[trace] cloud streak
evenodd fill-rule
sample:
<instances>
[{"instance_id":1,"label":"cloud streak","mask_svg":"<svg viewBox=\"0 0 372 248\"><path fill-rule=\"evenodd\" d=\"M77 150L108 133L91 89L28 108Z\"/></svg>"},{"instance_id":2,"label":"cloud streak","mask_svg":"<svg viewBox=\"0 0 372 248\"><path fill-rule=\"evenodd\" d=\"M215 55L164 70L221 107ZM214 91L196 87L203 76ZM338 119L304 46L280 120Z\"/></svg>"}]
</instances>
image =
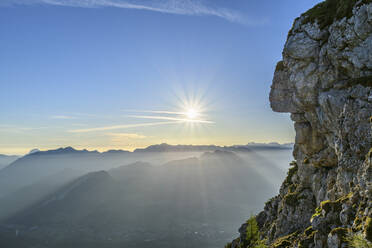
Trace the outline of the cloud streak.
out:
<instances>
[{"instance_id":1,"label":"cloud streak","mask_svg":"<svg viewBox=\"0 0 372 248\"><path fill-rule=\"evenodd\" d=\"M127 117L137 118L142 119L148 119L165 120L170 120L182 122L200 123L202 123L213 124L214 122L206 120L196 119L178 118L174 117L162 116L155 116L137 115L128 115Z\"/></svg>"},{"instance_id":2,"label":"cloud streak","mask_svg":"<svg viewBox=\"0 0 372 248\"><path fill-rule=\"evenodd\" d=\"M169 111L157 110L124 110L125 112L129 112L146 113L161 114L174 115L183 115L186 113L184 112Z\"/></svg>"},{"instance_id":3,"label":"cloud streak","mask_svg":"<svg viewBox=\"0 0 372 248\"><path fill-rule=\"evenodd\" d=\"M14 125L0 125L0 132L6 133L9 132L13 132L17 133L22 132L26 132L38 130L49 129L50 127L43 126L37 127L25 127Z\"/></svg>"},{"instance_id":4,"label":"cloud streak","mask_svg":"<svg viewBox=\"0 0 372 248\"><path fill-rule=\"evenodd\" d=\"M163 125L176 124L181 122L179 121L170 121L166 122L162 122L142 123L135 124L121 125L117 125L100 127L92 128L79 129L69 130L70 133L84 133L91 132L104 131L111 130L124 129L141 127L156 126Z\"/></svg>"},{"instance_id":5,"label":"cloud streak","mask_svg":"<svg viewBox=\"0 0 372 248\"><path fill-rule=\"evenodd\" d=\"M146 0L141 0L137 1L129 0L5 0L11 4L45 4L49 5L73 7L90 8L108 7L128 9L143 10L171 14L197 16L214 16L233 22L248 25L256 25L262 23L262 21L250 20L236 11L224 8L218 8L209 6L202 4L200 0Z\"/></svg>"},{"instance_id":6,"label":"cloud streak","mask_svg":"<svg viewBox=\"0 0 372 248\"><path fill-rule=\"evenodd\" d=\"M51 116L52 119L60 119L63 120L74 119L76 118L72 116L62 115L54 115L56 116Z\"/></svg>"},{"instance_id":7,"label":"cloud streak","mask_svg":"<svg viewBox=\"0 0 372 248\"><path fill-rule=\"evenodd\" d=\"M214 122L209 120L200 119L187 118L187 112L165 111L143 110L125 110L128 112L147 113L155 115L126 115L123 117L139 119L156 120L161 120L161 122L155 122L141 123L121 125L114 125L98 127L90 128L85 128L68 130L68 132L73 133L103 132L113 130L134 128L143 127L155 126L175 124L195 123L196 124L214 124ZM115 136L117 137L121 135L121 138L144 138L137 135L138 134L124 133L119 134L117 133L108 133L107 135ZM202 116L199 112L197 116L201 117Z\"/></svg>"},{"instance_id":8,"label":"cloud streak","mask_svg":"<svg viewBox=\"0 0 372 248\"><path fill-rule=\"evenodd\" d=\"M125 140L135 140L148 138L145 136L140 134L134 133L107 133L107 135L111 137L111 141L114 142L121 142Z\"/></svg>"}]
</instances>

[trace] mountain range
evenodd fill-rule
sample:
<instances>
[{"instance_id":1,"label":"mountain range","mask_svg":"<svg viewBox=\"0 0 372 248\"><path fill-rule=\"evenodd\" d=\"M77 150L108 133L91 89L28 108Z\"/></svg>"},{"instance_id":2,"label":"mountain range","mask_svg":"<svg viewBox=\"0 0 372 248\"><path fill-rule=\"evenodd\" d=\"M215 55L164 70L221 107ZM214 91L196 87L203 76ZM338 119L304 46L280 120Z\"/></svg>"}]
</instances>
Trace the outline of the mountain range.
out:
<instances>
[{"instance_id":1,"label":"mountain range","mask_svg":"<svg viewBox=\"0 0 372 248\"><path fill-rule=\"evenodd\" d=\"M189 146L168 149L169 145L153 146L162 147L161 152L154 151L152 147L143 152L110 151L101 153L95 151L77 150L69 147L55 150L37 152L24 156L0 171L1 190L3 194L0 203L0 247L7 247L169 247L192 247L199 245L214 247L226 243L235 233L234 229L241 218L247 218L247 208L256 211L261 207L265 199L275 194L275 189L285 175L285 170L276 164L290 157L290 149L261 150L234 148L199 151L195 147ZM270 160L262 152L271 156ZM244 193L247 197L241 198Z\"/></svg>"},{"instance_id":2,"label":"mountain range","mask_svg":"<svg viewBox=\"0 0 372 248\"><path fill-rule=\"evenodd\" d=\"M104 170L119 166L125 164L133 163L137 161L150 162L153 164L162 164L171 160L190 157L199 155L204 152L217 150L221 151L244 152L251 152L271 150L288 150L292 149L290 144L281 145L277 143L263 144L252 143L247 145L222 147L213 145L207 146L179 145L169 145L167 144L153 145L143 149L137 149L132 152L121 150L111 150L104 152L81 150L77 150L71 147L61 148L53 150L42 151L36 150L24 156L19 158L12 156L12 162L0 171L0 198L8 193L13 192L23 187L37 182L43 178L58 173L67 169L72 169L71 175L79 176L89 172L103 169Z\"/></svg>"}]
</instances>

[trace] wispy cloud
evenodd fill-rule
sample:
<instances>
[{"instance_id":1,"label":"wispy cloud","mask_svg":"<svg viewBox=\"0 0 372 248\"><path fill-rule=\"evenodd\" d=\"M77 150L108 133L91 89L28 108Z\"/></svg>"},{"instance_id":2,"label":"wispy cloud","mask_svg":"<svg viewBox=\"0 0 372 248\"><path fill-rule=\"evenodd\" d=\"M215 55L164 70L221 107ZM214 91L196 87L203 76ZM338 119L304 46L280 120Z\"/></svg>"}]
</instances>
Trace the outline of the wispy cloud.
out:
<instances>
[{"instance_id":1,"label":"wispy cloud","mask_svg":"<svg viewBox=\"0 0 372 248\"><path fill-rule=\"evenodd\" d=\"M145 136L140 134L134 133L107 133L106 135L110 136L112 142L122 142L124 140L135 140L148 138Z\"/></svg>"},{"instance_id":2,"label":"wispy cloud","mask_svg":"<svg viewBox=\"0 0 372 248\"><path fill-rule=\"evenodd\" d=\"M202 123L212 124L215 122L211 121L198 119L192 119L182 118L163 116L158 116L140 115L128 115L127 117L137 118L142 119L148 119L165 120L170 120L182 122Z\"/></svg>"},{"instance_id":3,"label":"wispy cloud","mask_svg":"<svg viewBox=\"0 0 372 248\"><path fill-rule=\"evenodd\" d=\"M238 12L230 9L213 7L202 3L200 0L136 0L138 1L130 0L4 0L11 4L43 4L59 6L77 7L86 8L109 7L142 10L152 11L171 14L184 15L207 16L215 16L233 22L249 25L255 25L260 24L264 21L250 20Z\"/></svg>"},{"instance_id":4,"label":"wispy cloud","mask_svg":"<svg viewBox=\"0 0 372 248\"><path fill-rule=\"evenodd\" d=\"M74 129L67 131L73 133L78 133L99 132L113 130L125 129L143 127L155 126L175 124L195 123L196 124L214 124L214 122L209 120L201 119L203 115L198 112L196 116L200 118L188 118L188 112L164 111L142 110L124 110L127 112L146 113L150 113L147 115L126 115L123 117L130 118L140 119L157 120L163 120L160 122L155 122L141 123L121 125L112 125L99 127ZM122 137L125 136L128 138L133 137L139 138L139 136L133 136L133 134L121 133Z\"/></svg>"},{"instance_id":5,"label":"wispy cloud","mask_svg":"<svg viewBox=\"0 0 372 248\"><path fill-rule=\"evenodd\" d=\"M49 129L50 127L43 126L35 127L24 127L16 125L0 125L0 132L5 132L3 133L12 132L17 132L15 133L24 132L32 131L36 130Z\"/></svg>"},{"instance_id":6,"label":"wispy cloud","mask_svg":"<svg viewBox=\"0 0 372 248\"><path fill-rule=\"evenodd\" d=\"M186 113L184 112L171 111L157 110L125 110L125 109L122 111L128 112L145 113L161 114L174 115L182 115Z\"/></svg>"},{"instance_id":7,"label":"wispy cloud","mask_svg":"<svg viewBox=\"0 0 372 248\"><path fill-rule=\"evenodd\" d=\"M92 128L79 129L69 130L69 132L74 133L83 133L100 131L115 130L120 129L124 129L140 127L156 126L163 125L176 124L181 122L179 121L170 121L168 122L162 122L142 123L135 124L121 125L108 126Z\"/></svg>"},{"instance_id":8,"label":"wispy cloud","mask_svg":"<svg viewBox=\"0 0 372 248\"><path fill-rule=\"evenodd\" d=\"M134 133L107 133L107 135L112 136L120 137L125 138L138 139L142 139L147 137L145 136L140 134Z\"/></svg>"},{"instance_id":9,"label":"wispy cloud","mask_svg":"<svg viewBox=\"0 0 372 248\"><path fill-rule=\"evenodd\" d=\"M51 116L52 119L61 119L65 120L70 119L74 119L76 118L72 116L62 115L54 115L56 116Z\"/></svg>"}]
</instances>

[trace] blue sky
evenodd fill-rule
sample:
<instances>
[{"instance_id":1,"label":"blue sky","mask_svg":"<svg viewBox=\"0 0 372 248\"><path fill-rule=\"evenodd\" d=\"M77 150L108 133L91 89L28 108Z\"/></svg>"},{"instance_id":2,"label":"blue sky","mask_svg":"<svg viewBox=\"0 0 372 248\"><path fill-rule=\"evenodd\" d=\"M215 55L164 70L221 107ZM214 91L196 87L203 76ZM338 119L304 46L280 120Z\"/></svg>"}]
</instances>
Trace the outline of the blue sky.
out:
<instances>
[{"instance_id":1,"label":"blue sky","mask_svg":"<svg viewBox=\"0 0 372 248\"><path fill-rule=\"evenodd\" d=\"M287 33L294 19L319 1L311 0L259 0L239 0L234 1L212 0L197 1L191 0L148 0L136 1L114 0L3 0L0 5L0 153L13 154L22 154L33 148L48 149L70 145L75 147L101 150L114 149L132 149L162 142L173 144L215 144L220 145L243 144L250 142L294 142L294 132L288 114L273 113L269 106L268 95L275 65L281 58L281 53ZM186 112L192 108L198 115L190 119Z\"/></svg>"}]
</instances>

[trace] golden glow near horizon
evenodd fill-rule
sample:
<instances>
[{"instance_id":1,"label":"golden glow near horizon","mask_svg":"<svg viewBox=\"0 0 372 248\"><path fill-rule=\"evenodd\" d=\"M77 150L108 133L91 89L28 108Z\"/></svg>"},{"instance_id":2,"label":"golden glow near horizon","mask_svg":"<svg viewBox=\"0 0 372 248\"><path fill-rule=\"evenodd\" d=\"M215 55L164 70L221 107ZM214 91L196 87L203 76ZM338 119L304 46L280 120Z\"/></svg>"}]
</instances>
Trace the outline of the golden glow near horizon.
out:
<instances>
[{"instance_id":1,"label":"golden glow near horizon","mask_svg":"<svg viewBox=\"0 0 372 248\"><path fill-rule=\"evenodd\" d=\"M55 149L61 147L71 146L78 149L84 149L104 151L111 149L122 149L132 151L137 148L141 148L160 143L192 145L208 145L212 144L221 146L228 145L245 144L251 141L260 142L270 142L275 141L283 143L291 142L290 136L281 130L274 130L272 134L261 122L250 122L249 128L239 126L238 122L222 109L220 103L207 97L206 91L181 89L168 96L168 104L161 105L155 109L114 111L110 113L58 113L48 116L41 116L38 123L31 127L14 125L0 127L0 135L3 139L0 143L0 154L26 154L32 149L37 148L44 150ZM288 128L289 132L294 137L293 130Z\"/></svg>"}]
</instances>

